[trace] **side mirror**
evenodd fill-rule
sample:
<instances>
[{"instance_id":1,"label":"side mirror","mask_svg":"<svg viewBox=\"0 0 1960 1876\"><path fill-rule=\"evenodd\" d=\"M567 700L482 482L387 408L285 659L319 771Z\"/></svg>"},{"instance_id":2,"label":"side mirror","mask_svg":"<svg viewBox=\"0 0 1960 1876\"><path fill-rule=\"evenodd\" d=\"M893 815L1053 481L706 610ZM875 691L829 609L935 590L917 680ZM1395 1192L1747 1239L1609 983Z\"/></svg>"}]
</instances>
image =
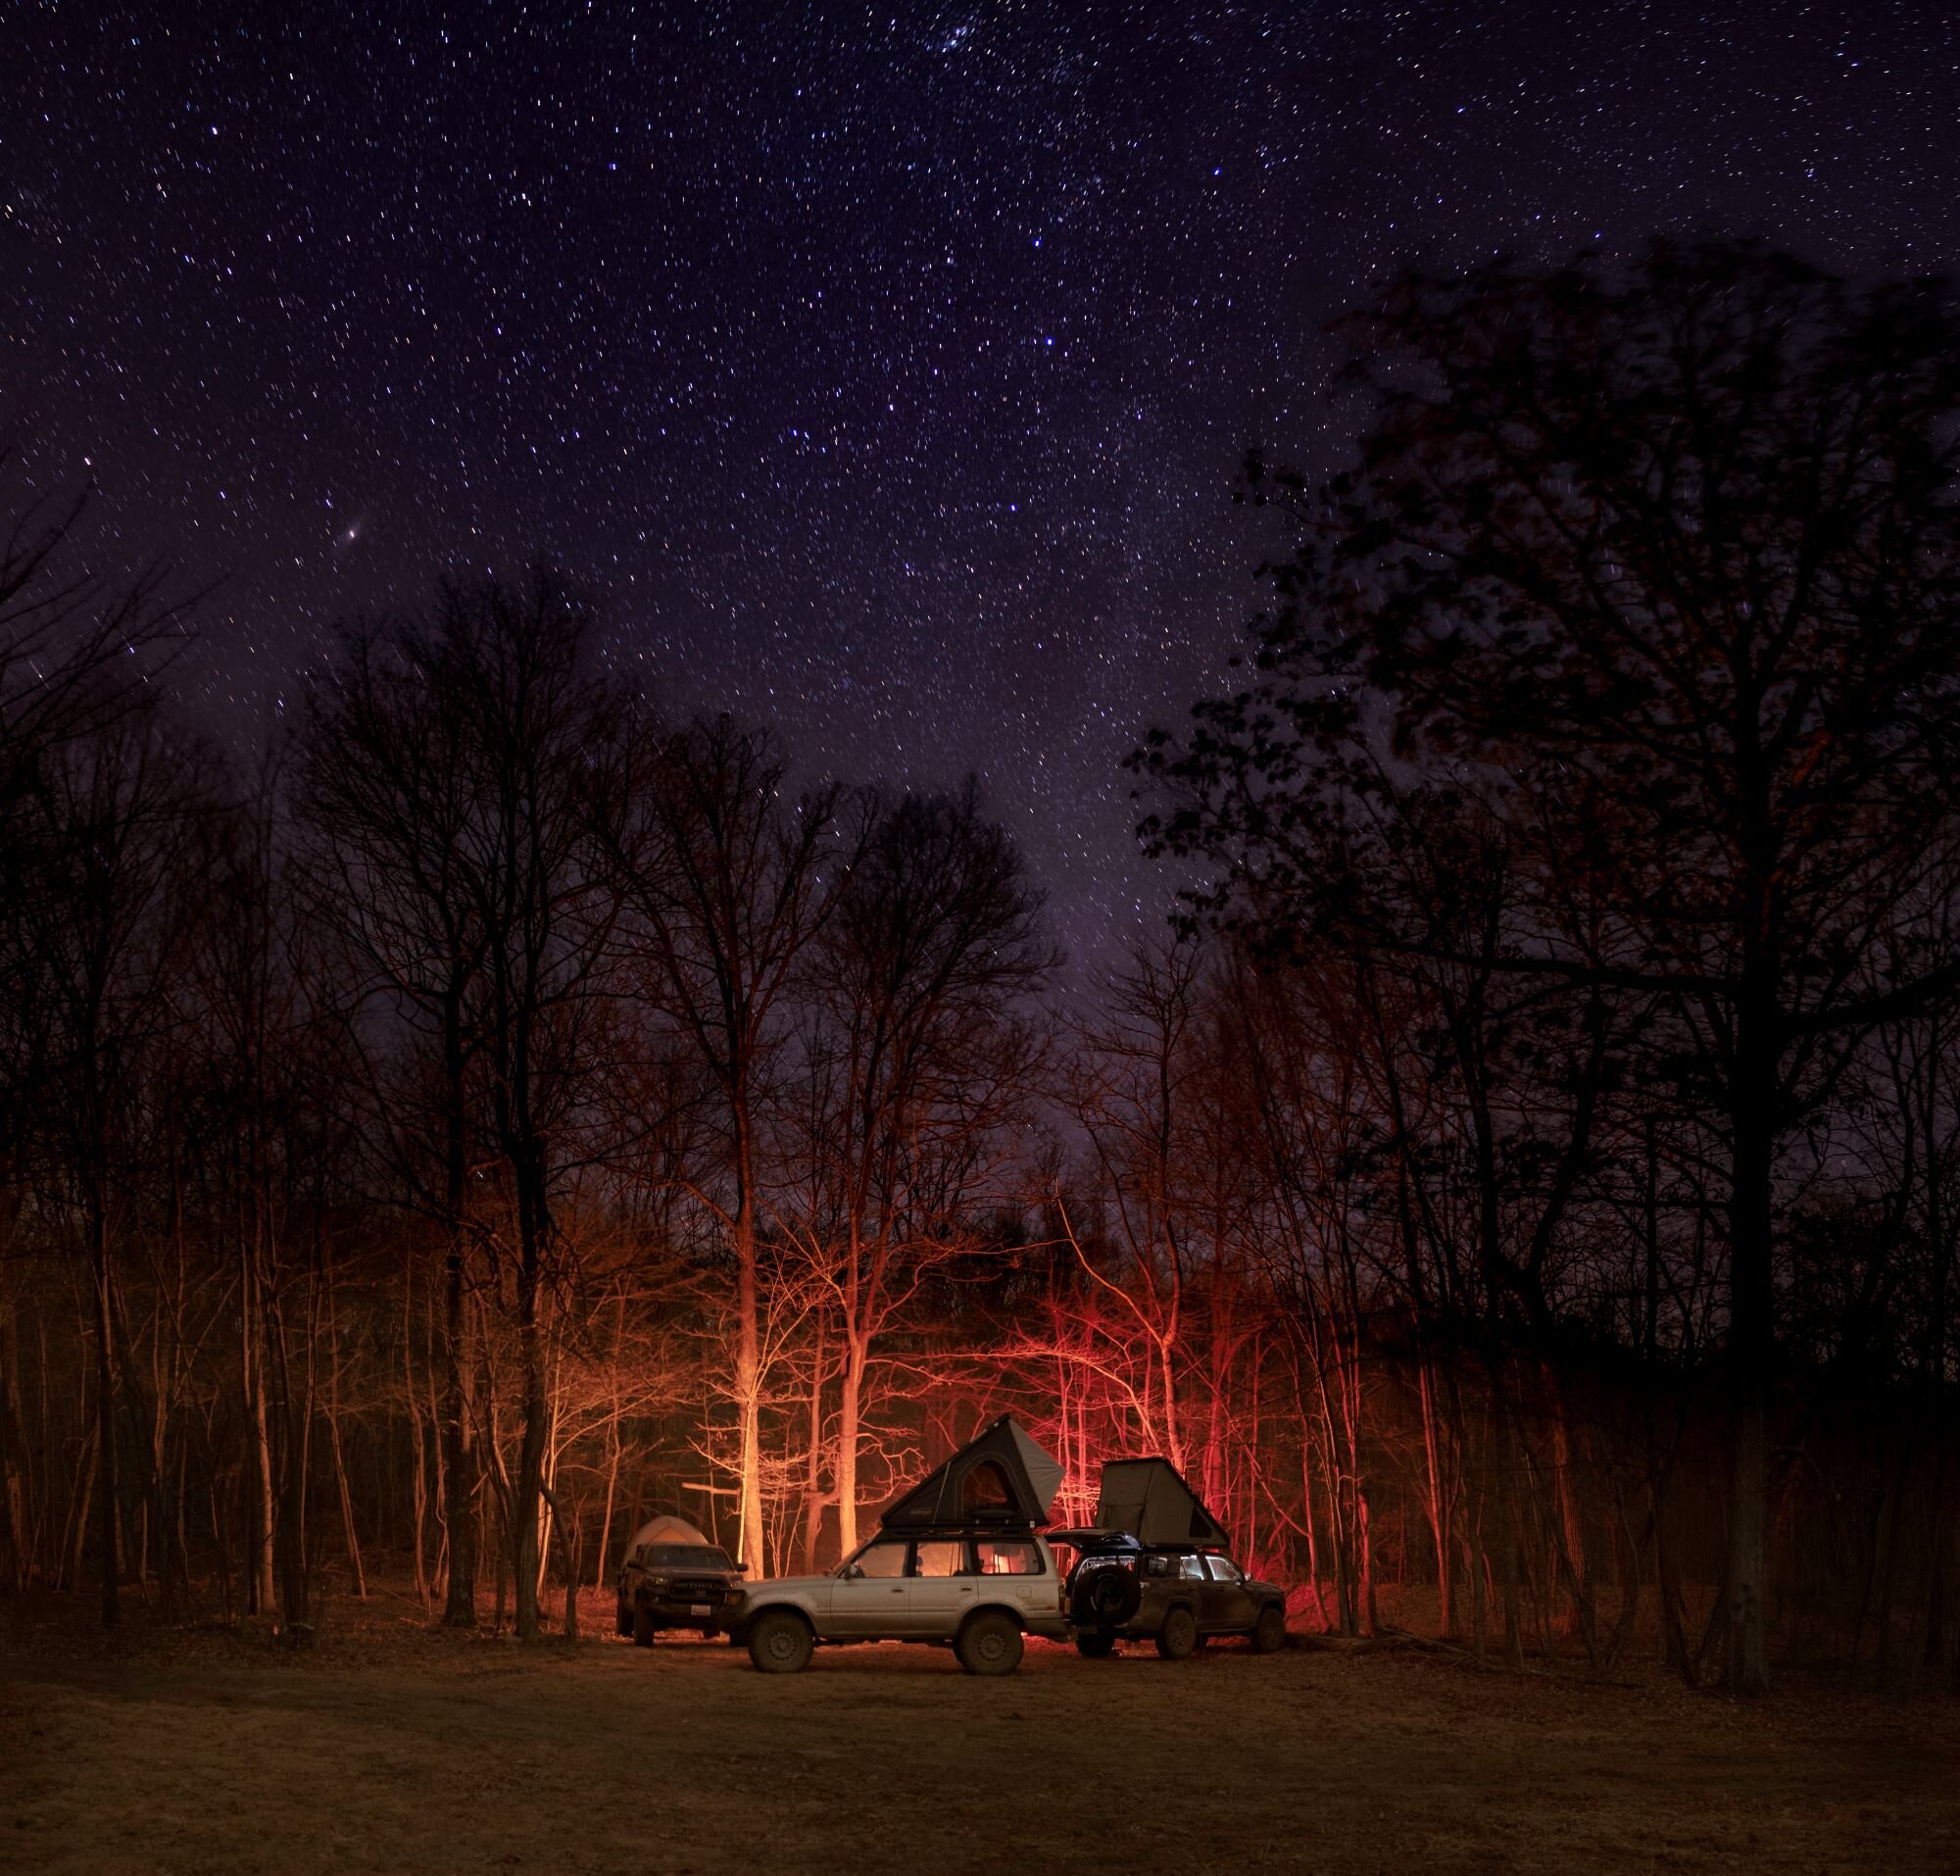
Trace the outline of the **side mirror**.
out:
<instances>
[{"instance_id":1,"label":"side mirror","mask_svg":"<svg viewBox=\"0 0 1960 1876\"><path fill-rule=\"evenodd\" d=\"M846 1567L844 1574L846 1580L859 1580L865 1575L861 1564L854 1562Z\"/></svg>"}]
</instances>

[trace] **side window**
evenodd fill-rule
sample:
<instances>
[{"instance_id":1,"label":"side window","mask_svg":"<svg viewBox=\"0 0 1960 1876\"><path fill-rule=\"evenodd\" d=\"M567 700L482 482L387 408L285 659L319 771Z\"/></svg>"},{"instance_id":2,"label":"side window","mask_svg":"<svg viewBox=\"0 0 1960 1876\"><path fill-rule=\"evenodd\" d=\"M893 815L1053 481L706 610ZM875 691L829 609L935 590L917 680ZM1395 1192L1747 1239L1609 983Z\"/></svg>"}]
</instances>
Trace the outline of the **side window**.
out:
<instances>
[{"instance_id":1,"label":"side window","mask_svg":"<svg viewBox=\"0 0 1960 1876\"><path fill-rule=\"evenodd\" d=\"M858 1571L867 1578L899 1578L905 1575L907 1545L903 1541L881 1541L872 1543L859 1553L856 1560Z\"/></svg>"},{"instance_id":2,"label":"side window","mask_svg":"<svg viewBox=\"0 0 1960 1876\"><path fill-rule=\"evenodd\" d=\"M1193 1581L1204 1581L1202 1558L1198 1554L1182 1554L1174 1559L1175 1573L1180 1580Z\"/></svg>"},{"instance_id":3,"label":"side window","mask_svg":"<svg viewBox=\"0 0 1960 1876\"><path fill-rule=\"evenodd\" d=\"M1045 1572L1039 1549L1033 1541L1025 1539L981 1538L976 1541L980 1572L987 1575L1038 1575Z\"/></svg>"},{"instance_id":4,"label":"side window","mask_svg":"<svg viewBox=\"0 0 1960 1876\"><path fill-rule=\"evenodd\" d=\"M914 1574L921 1578L945 1578L966 1574L966 1547L963 1539L920 1540L915 1545Z\"/></svg>"},{"instance_id":5,"label":"side window","mask_svg":"<svg viewBox=\"0 0 1960 1876\"><path fill-rule=\"evenodd\" d=\"M1165 1577L1173 1574L1174 1559L1160 1555L1152 1555L1146 1559L1146 1573L1153 1577Z\"/></svg>"},{"instance_id":6,"label":"side window","mask_svg":"<svg viewBox=\"0 0 1960 1876\"><path fill-rule=\"evenodd\" d=\"M963 1479L961 1489L963 1508L969 1512L1008 1509L1011 1506L1012 1500L1005 1474L996 1461L985 1460L970 1467Z\"/></svg>"},{"instance_id":7,"label":"side window","mask_svg":"<svg viewBox=\"0 0 1960 1876\"><path fill-rule=\"evenodd\" d=\"M1207 1559L1212 1579L1220 1583L1237 1584L1243 1581L1243 1573L1237 1564L1227 1556L1213 1554Z\"/></svg>"}]
</instances>

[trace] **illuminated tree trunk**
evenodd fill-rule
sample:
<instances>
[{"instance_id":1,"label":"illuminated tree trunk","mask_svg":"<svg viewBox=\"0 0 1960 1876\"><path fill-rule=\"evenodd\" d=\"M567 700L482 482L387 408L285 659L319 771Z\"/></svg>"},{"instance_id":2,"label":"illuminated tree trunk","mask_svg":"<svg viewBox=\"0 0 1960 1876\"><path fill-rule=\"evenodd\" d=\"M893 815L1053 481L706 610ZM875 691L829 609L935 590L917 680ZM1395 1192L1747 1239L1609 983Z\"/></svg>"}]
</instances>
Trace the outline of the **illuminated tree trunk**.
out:
<instances>
[{"instance_id":1,"label":"illuminated tree trunk","mask_svg":"<svg viewBox=\"0 0 1960 1876\"><path fill-rule=\"evenodd\" d=\"M474 1627L478 1548L478 1470L474 1440L475 1406L471 1396L474 1355L466 1317L465 1210L467 1174L464 1020L465 973L459 965L453 969L442 1002L444 1095L443 1334L442 1339L441 1461L447 1566L443 1626L464 1629Z\"/></svg>"},{"instance_id":2,"label":"illuminated tree trunk","mask_svg":"<svg viewBox=\"0 0 1960 1876\"><path fill-rule=\"evenodd\" d=\"M1441 1458L1432 1375L1433 1362L1420 1353L1417 1358L1420 1407L1425 1451L1425 1505L1435 1549L1439 1599L1439 1629L1445 1638L1454 1634L1455 1622L1452 1595L1452 1557L1454 1542L1451 1488L1446 1483Z\"/></svg>"},{"instance_id":3,"label":"illuminated tree trunk","mask_svg":"<svg viewBox=\"0 0 1960 1876\"><path fill-rule=\"evenodd\" d=\"M340 1395L342 1357L337 1328L337 1313L329 1290L327 1309L327 1332L331 1347L327 1409L330 1455L341 1519L344 1544L354 1596L365 1601L368 1593L341 1433Z\"/></svg>"},{"instance_id":4,"label":"illuminated tree trunk","mask_svg":"<svg viewBox=\"0 0 1960 1876\"><path fill-rule=\"evenodd\" d=\"M811 1358L805 1490L802 1569L805 1574L814 1574L820 1538L821 1513L824 1501L821 1489L823 1392L825 1362L823 1319L819 1312L814 1349Z\"/></svg>"},{"instance_id":5,"label":"illuminated tree trunk","mask_svg":"<svg viewBox=\"0 0 1960 1876\"><path fill-rule=\"evenodd\" d=\"M736 1297L737 1334L735 1391L739 1420L739 1486L740 1559L753 1575L765 1572L761 1508L760 1401L761 1383L759 1321L758 1266L753 1187L753 1160L749 1135L749 1117L744 1111L737 1119L740 1190L732 1236L737 1271Z\"/></svg>"},{"instance_id":6,"label":"illuminated tree trunk","mask_svg":"<svg viewBox=\"0 0 1960 1876\"><path fill-rule=\"evenodd\" d=\"M417 1598L426 1616L430 1610L426 1563L427 1466L422 1413L414 1372L414 1312L413 1262L405 1259L402 1318L402 1375L405 1405L411 1433L414 1572Z\"/></svg>"},{"instance_id":7,"label":"illuminated tree trunk","mask_svg":"<svg viewBox=\"0 0 1960 1876\"><path fill-rule=\"evenodd\" d=\"M274 1518L271 1448L267 1410L263 1338L263 1308L251 1248L250 1230L241 1233L240 1258L241 1378L248 1424L246 1586L248 1613L264 1615L274 1605L273 1569Z\"/></svg>"},{"instance_id":8,"label":"illuminated tree trunk","mask_svg":"<svg viewBox=\"0 0 1960 1876\"><path fill-rule=\"evenodd\" d=\"M846 1358L840 1387L840 1413L836 1467L841 1554L848 1556L858 1546L857 1508L862 1387L866 1355L863 1337L853 1332L847 1336Z\"/></svg>"},{"instance_id":9,"label":"illuminated tree trunk","mask_svg":"<svg viewBox=\"0 0 1960 1876\"><path fill-rule=\"evenodd\" d=\"M519 1639L532 1640L541 1634L538 1594L542 1561L539 1515L547 1423L539 1303L543 1229L540 1201L526 1169L517 1173L520 1235L517 1304L522 1423L514 1497L509 1512L512 1536L515 1632Z\"/></svg>"},{"instance_id":10,"label":"illuminated tree trunk","mask_svg":"<svg viewBox=\"0 0 1960 1876\"><path fill-rule=\"evenodd\" d=\"M612 1399L608 1427L609 1459L606 1494L592 1586L595 1592L605 1589L612 1556L612 1526L616 1501L622 1442L620 1381L625 1358L625 1296L622 1288L617 1298L612 1355L609 1365Z\"/></svg>"}]
</instances>

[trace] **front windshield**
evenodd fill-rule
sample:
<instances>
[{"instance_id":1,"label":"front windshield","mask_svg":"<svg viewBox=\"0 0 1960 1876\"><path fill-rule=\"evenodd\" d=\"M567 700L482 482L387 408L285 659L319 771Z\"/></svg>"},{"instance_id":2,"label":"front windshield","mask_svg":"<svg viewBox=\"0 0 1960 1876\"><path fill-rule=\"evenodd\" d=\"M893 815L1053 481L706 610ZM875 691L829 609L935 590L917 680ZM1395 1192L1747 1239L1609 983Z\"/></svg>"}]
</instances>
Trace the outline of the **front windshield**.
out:
<instances>
[{"instance_id":1,"label":"front windshield","mask_svg":"<svg viewBox=\"0 0 1960 1876\"><path fill-rule=\"evenodd\" d=\"M723 1550L712 1546L654 1545L644 1548L641 1561L650 1567L671 1569L698 1569L732 1570L733 1566Z\"/></svg>"}]
</instances>

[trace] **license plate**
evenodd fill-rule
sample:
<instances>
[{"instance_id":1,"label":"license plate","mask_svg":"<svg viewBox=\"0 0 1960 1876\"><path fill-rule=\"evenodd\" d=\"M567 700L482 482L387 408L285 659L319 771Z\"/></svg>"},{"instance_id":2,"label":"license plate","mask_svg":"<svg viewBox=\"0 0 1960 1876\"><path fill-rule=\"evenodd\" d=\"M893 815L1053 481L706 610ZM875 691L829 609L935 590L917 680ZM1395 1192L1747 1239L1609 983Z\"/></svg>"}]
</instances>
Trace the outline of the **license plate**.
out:
<instances>
[{"instance_id":1,"label":"license plate","mask_svg":"<svg viewBox=\"0 0 1960 1876\"><path fill-rule=\"evenodd\" d=\"M711 1605L705 1603L697 1603L690 1605L690 1611L694 1616L709 1616L712 1611Z\"/></svg>"}]
</instances>

